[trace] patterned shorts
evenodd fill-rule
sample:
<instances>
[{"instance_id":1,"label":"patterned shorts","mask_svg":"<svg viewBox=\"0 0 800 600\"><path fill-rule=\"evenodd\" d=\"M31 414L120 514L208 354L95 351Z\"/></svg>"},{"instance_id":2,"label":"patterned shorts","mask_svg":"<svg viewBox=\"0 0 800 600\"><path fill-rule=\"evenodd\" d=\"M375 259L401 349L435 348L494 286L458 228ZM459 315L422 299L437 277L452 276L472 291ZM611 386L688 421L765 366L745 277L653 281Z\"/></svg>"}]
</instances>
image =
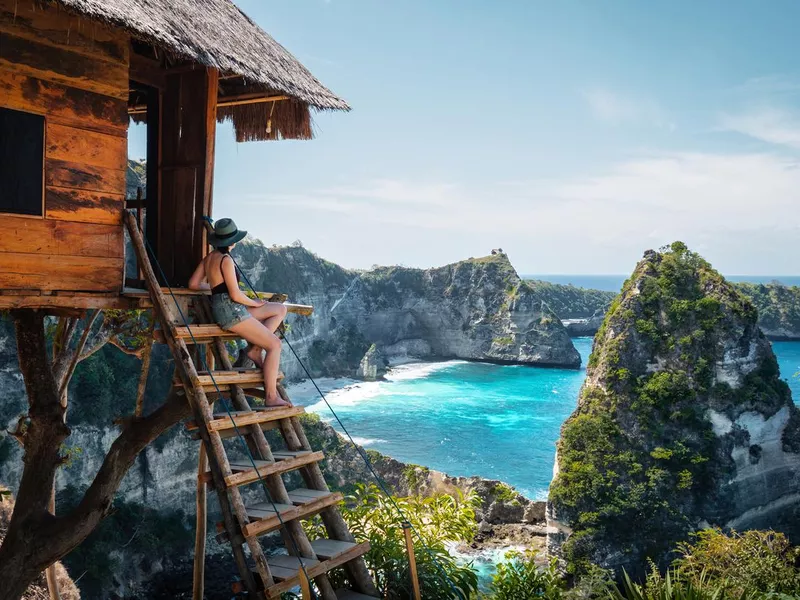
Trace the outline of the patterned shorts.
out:
<instances>
[{"instance_id":1,"label":"patterned shorts","mask_svg":"<svg viewBox=\"0 0 800 600\"><path fill-rule=\"evenodd\" d=\"M221 328L227 330L251 317L250 313L244 305L233 301L228 293L212 294L212 310L214 319Z\"/></svg>"}]
</instances>

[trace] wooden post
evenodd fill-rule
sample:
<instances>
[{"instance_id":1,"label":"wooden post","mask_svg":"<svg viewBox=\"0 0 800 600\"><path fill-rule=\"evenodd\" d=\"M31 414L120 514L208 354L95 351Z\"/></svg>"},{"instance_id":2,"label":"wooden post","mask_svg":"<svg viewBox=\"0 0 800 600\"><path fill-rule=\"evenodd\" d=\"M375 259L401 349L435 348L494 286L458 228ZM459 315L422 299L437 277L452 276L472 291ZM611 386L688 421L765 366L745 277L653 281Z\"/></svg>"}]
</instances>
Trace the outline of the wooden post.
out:
<instances>
[{"instance_id":1,"label":"wooden post","mask_svg":"<svg viewBox=\"0 0 800 600\"><path fill-rule=\"evenodd\" d=\"M305 572L302 568L298 573L301 592L301 598L304 600L312 600L313 596L311 595L310 584Z\"/></svg>"},{"instance_id":2,"label":"wooden post","mask_svg":"<svg viewBox=\"0 0 800 600\"><path fill-rule=\"evenodd\" d=\"M402 525L404 532L409 561L409 566L414 595L415 600L421 600L420 590L418 578L413 543L411 524L407 521L403 521Z\"/></svg>"},{"instance_id":3,"label":"wooden post","mask_svg":"<svg viewBox=\"0 0 800 600\"><path fill-rule=\"evenodd\" d=\"M205 447L202 442L199 447L196 505L196 535L194 561L193 584L193 600L203 600L204 594L204 564L206 544L207 510L207 486L205 482L205 475L208 469L208 462Z\"/></svg>"}]
</instances>

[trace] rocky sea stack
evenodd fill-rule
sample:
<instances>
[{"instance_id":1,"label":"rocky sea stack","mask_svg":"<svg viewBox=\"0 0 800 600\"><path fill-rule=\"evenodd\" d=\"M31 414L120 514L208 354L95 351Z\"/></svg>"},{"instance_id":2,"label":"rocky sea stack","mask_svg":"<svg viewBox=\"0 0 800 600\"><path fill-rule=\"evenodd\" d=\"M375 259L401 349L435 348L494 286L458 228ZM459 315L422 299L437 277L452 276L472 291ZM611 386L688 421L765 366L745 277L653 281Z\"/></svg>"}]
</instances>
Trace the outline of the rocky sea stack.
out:
<instances>
[{"instance_id":1,"label":"rocky sea stack","mask_svg":"<svg viewBox=\"0 0 800 600\"><path fill-rule=\"evenodd\" d=\"M293 301L313 304L314 312L311 318L291 320L290 340L301 355L307 356L312 375L355 375L373 377L372 366L377 366L377 376L385 364L416 360L462 359L514 364L579 368L581 359L564 326L533 285L520 279L506 254L500 253L429 269L420 269L397 266L377 267L367 271L348 270L320 258L298 244L291 247L268 248L256 240L237 245L233 255L258 289L286 292ZM281 367L289 378L299 375L294 360L287 360Z\"/></svg>"},{"instance_id":2,"label":"rocky sea stack","mask_svg":"<svg viewBox=\"0 0 800 600\"><path fill-rule=\"evenodd\" d=\"M771 346L757 325L757 312L753 304L699 256L678 242L658 252L648 250L610 308L596 337L578 407L562 427L548 507L548 544L550 551L564 558L570 571L580 574L590 563L641 575L649 557L664 567L677 542L688 539L690 532L711 526L737 529L770 528L785 532L797 543L800 525L800 414L780 373Z\"/></svg>"}]
</instances>

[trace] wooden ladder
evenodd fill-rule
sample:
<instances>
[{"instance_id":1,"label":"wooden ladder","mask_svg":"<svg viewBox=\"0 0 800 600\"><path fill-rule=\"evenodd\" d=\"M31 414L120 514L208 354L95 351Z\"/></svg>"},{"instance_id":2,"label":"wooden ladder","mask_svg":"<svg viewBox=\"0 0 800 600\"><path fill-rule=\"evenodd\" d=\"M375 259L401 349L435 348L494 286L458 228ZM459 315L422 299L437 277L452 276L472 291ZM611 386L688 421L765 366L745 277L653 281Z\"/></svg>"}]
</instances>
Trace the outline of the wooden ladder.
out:
<instances>
[{"instance_id":1,"label":"wooden ladder","mask_svg":"<svg viewBox=\"0 0 800 600\"><path fill-rule=\"evenodd\" d=\"M379 596L363 558L369 547L368 542L356 543L338 509L342 494L329 491L319 465L325 454L311 448L298 417L304 412L302 407L270 408L251 406L246 396L264 397L261 371L233 368L223 340L231 339L231 333L213 325L208 297L198 293L194 307L200 323L178 327L171 317L171 307L154 274L134 213L126 211L125 218L136 255L146 283L160 328L156 339L169 345L175 360L176 384L183 387L195 418L187 426L201 442L198 490L198 510L204 512L205 483L211 485L217 494L223 519L220 528L229 542L248 598L275 598L300 584L302 570L314 582L323 600L367 600ZM260 544L259 537L279 530L288 554L267 557ZM222 440L238 436L245 438L252 460L230 460ZM300 520L320 515L329 539L308 540ZM259 483L268 490L269 498L264 502L246 505L239 487ZM354 589L334 590L326 573L340 567L345 569L348 580ZM282 475L298 470L306 486L288 491ZM271 449L264 432L269 429L279 429L285 448L278 450ZM221 397L229 397L233 407L230 413L213 414L212 404ZM201 574L205 535L196 546L195 567ZM198 371L194 363L201 351L204 346L209 372ZM199 588L195 579L195 597L202 598L202 576ZM285 389L279 384L279 394L288 401ZM244 549L245 544L249 551L252 568ZM200 507L201 484L203 503Z\"/></svg>"}]
</instances>

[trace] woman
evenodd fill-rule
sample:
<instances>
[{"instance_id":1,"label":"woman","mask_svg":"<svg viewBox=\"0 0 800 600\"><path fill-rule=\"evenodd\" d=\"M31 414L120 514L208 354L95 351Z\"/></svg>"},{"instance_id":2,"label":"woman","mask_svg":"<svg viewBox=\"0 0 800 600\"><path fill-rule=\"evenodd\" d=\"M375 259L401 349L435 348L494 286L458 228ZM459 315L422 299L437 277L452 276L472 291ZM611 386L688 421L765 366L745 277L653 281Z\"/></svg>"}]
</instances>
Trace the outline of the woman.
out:
<instances>
[{"instance_id":1,"label":"woman","mask_svg":"<svg viewBox=\"0 0 800 600\"><path fill-rule=\"evenodd\" d=\"M216 249L207 255L197 267L189 282L189 288L193 290L211 290L213 316L219 326L244 338L249 344L247 355L263 372L267 407L289 406L277 393L277 379L281 349L280 339L274 333L287 314L287 308L282 304L250 299L240 290L233 261L229 251L248 233L239 229L231 219L225 218L216 221L213 234L209 234L208 243ZM266 350L266 360L262 360L262 350Z\"/></svg>"}]
</instances>

